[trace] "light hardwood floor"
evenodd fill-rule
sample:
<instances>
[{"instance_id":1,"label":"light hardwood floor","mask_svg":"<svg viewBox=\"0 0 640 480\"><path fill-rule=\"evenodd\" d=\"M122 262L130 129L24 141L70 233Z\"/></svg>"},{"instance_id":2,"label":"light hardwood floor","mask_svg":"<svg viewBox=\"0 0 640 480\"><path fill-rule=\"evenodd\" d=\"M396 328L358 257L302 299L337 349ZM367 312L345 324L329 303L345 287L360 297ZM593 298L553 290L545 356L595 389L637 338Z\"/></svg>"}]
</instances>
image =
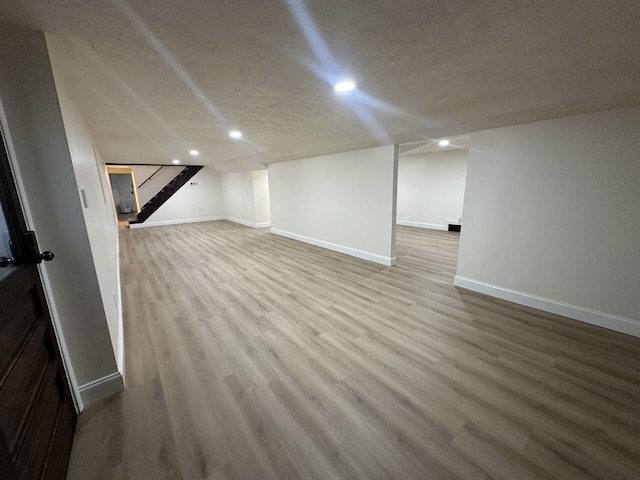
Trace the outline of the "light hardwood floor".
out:
<instances>
[{"instance_id":1,"label":"light hardwood floor","mask_svg":"<svg viewBox=\"0 0 640 480\"><path fill-rule=\"evenodd\" d=\"M640 339L457 290L452 285L459 238L457 234L399 227L397 239L398 266L384 267L228 222L221 221L123 231L121 235L122 269L125 321L127 390L89 409L80 416L68 476L70 480L111 479L257 480L312 479L506 479L640 479Z\"/></svg>"}]
</instances>

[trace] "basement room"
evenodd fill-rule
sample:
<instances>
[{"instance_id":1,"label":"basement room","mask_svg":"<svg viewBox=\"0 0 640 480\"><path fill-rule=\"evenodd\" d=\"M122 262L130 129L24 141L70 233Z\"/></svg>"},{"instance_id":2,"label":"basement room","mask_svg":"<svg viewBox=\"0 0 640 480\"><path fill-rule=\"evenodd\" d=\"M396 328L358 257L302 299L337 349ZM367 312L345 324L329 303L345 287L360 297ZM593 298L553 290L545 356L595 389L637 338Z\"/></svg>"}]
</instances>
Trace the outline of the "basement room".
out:
<instances>
[{"instance_id":1,"label":"basement room","mask_svg":"<svg viewBox=\"0 0 640 480\"><path fill-rule=\"evenodd\" d=\"M474 1L287 0L271 2L4 0L0 6L0 479L4 480L541 480L640 479L640 214L640 2Z\"/></svg>"}]
</instances>

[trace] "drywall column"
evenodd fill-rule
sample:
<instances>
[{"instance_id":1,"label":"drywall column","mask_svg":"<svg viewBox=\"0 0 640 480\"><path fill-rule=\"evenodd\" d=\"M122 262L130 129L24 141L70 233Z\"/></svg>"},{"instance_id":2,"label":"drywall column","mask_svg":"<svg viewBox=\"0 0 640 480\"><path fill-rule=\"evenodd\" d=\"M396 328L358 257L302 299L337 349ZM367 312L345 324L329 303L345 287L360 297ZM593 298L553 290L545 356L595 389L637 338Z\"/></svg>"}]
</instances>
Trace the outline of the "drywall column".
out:
<instances>
[{"instance_id":1,"label":"drywall column","mask_svg":"<svg viewBox=\"0 0 640 480\"><path fill-rule=\"evenodd\" d=\"M507 127L475 133L471 139L464 209L465 215L461 238L456 285L616 330L640 336L640 250L637 245L640 238L640 160L640 108L636 107Z\"/></svg>"},{"instance_id":2,"label":"drywall column","mask_svg":"<svg viewBox=\"0 0 640 480\"><path fill-rule=\"evenodd\" d=\"M101 160L88 128L68 93L72 90L65 83L64 73L58 71L56 76L55 58L50 49L55 82L77 187L83 197L82 211L92 253L92 257L96 272L113 348L117 359L119 372L124 373L123 321L120 289L118 232L115 212L105 165ZM117 379L114 389L118 389Z\"/></svg>"},{"instance_id":3,"label":"drywall column","mask_svg":"<svg viewBox=\"0 0 640 480\"><path fill-rule=\"evenodd\" d=\"M255 208L255 221L257 227L266 227L271 225L269 191L268 170L257 170L252 172L253 186L253 192Z\"/></svg>"},{"instance_id":4,"label":"drywall column","mask_svg":"<svg viewBox=\"0 0 640 480\"><path fill-rule=\"evenodd\" d=\"M248 226L256 227L256 216L253 177L251 171L243 171L223 174L221 180L225 219Z\"/></svg>"},{"instance_id":5,"label":"drywall column","mask_svg":"<svg viewBox=\"0 0 640 480\"><path fill-rule=\"evenodd\" d=\"M255 228L260 227L266 227L270 225L270 214L267 170L258 170L254 171L246 171L223 174L221 179L225 218L230 221Z\"/></svg>"},{"instance_id":6,"label":"drywall column","mask_svg":"<svg viewBox=\"0 0 640 480\"><path fill-rule=\"evenodd\" d=\"M23 28L2 24L0 28L0 97L3 113L3 128L19 187L29 226L36 231L41 248L52 251L57 255L55 261L44 264L40 268L52 311L54 321L73 389L82 391L90 401L102 392L101 387L114 388L123 386L110 336L107 319L82 207L81 196L76 179L51 68L44 34Z\"/></svg>"},{"instance_id":7,"label":"drywall column","mask_svg":"<svg viewBox=\"0 0 640 480\"><path fill-rule=\"evenodd\" d=\"M273 164L269 165L269 186L271 209L272 232L281 235L386 265L393 265L395 261L395 217L397 161L397 148L392 145Z\"/></svg>"}]
</instances>

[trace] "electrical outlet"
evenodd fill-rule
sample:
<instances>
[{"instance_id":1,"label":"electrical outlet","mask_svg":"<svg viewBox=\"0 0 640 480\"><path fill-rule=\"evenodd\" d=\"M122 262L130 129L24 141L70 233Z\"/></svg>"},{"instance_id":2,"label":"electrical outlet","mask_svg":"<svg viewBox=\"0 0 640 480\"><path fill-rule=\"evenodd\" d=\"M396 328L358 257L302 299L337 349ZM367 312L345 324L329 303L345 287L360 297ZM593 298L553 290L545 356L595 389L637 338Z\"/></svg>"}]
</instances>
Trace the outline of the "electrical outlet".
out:
<instances>
[{"instance_id":1,"label":"electrical outlet","mask_svg":"<svg viewBox=\"0 0 640 480\"><path fill-rule=\"evenodd\" d=\"M404 212L401 212L400 215L401 218L405 217L404 216Z\"/></svg>"},{"instance_id":2,"label":"electrical outlet","mask_svg":"<svg viewBox=\"0 0 640 480\"><path fill-rule=\"evenodd\" d=\"M196 182L190 182L190 185L195 186L199 184Z\"/></svg>"}]
</instances>

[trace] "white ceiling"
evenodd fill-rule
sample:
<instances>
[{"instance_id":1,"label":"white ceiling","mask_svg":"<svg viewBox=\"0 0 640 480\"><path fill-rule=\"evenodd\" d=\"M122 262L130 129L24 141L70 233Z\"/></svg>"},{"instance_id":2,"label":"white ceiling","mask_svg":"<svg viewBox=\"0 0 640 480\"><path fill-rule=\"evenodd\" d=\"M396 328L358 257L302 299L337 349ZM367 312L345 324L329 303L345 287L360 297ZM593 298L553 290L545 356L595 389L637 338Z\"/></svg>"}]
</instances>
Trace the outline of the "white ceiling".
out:
<instances>
[{"instance_id":1,"label":"white ceiling","mask_svg":"<svg viewBox=\"0 0 640 480\"><path fill-rule=\"evenodd\" d=\"M52 33L48 38L53 64L67 76L79 107L91 129L105 161L119 163L169 163L174 157L190 163L211 165L220 172L258 168L262 164L390 143L409 143L520 122L640 104L640 3L636 0L579 1L451 0L216 0L48 0L3 0L0 5L0 20ZM334 94L331 83L342 77L353 77L359 88L347 95ZM246 135L243 141L230 140L227 132L236 127ZM186 151L196 147L202 156L192 160Z\"/></svg>"},{"instance_id":2,"label":"white ceiling","mask_svg":"<svg viewBox=\"0 0 640 480\"><path fill-rule=\"evenodd\" d=\"M445 146L440 146L439 143L440 139L431 139L411 142L400 144L399 154L404 156L422 154L426 154L451 150L468 150L470 143L470 135L459 135L454 137L449 136L442 138L442 140L446 140L450 143Z\"/></svg>"}]
</instances>

